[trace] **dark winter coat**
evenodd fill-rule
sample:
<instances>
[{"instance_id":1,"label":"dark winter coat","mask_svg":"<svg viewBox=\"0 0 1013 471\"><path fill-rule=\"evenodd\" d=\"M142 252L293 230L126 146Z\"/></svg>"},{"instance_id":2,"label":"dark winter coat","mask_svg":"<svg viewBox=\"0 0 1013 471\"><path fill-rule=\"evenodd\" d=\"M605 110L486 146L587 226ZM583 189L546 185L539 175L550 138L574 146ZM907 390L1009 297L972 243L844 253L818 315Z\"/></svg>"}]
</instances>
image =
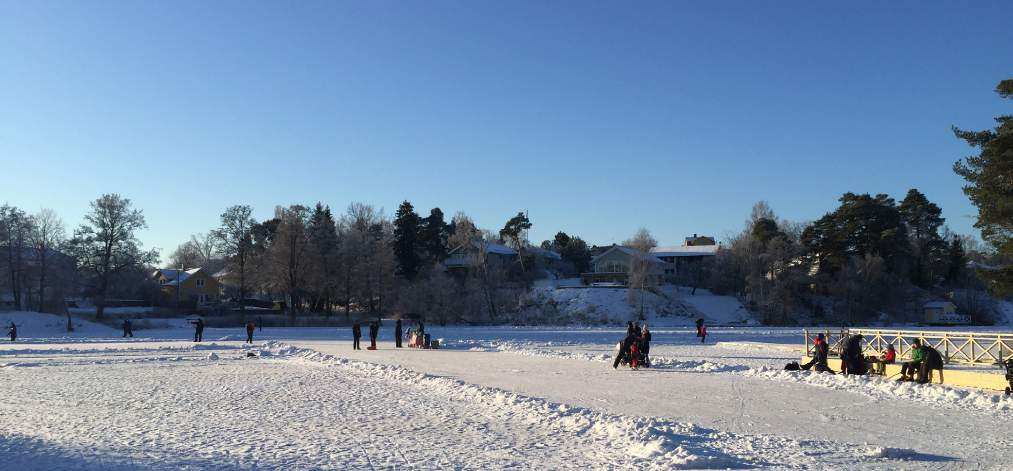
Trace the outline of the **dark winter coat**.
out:
<instances>
[{"instance_id":1,"label":"dark winter coat","mask_svg":"<svg viewBox=\"0 0 1013 471\"><path fill-rule=\"evenodd\" d=\"M377 323L376 324L375 322L370 324L369 328L369 332L370 338L375 340L378 334L379 327Z\"/></svg>"},{"instance_id":2,"label":"dark winter coat","mask_svg":"<svg viewBox=\"0 0 1013 471\"><path fill-rule=\"evenodd\" d=\"M353 325L352 329L353 337L357 338L361 338L362 333L361 332L361 327L359 323L360 322L355 322Z\"/></svg>"},{"instance_id":3,"label":"dark winter coat","mask_svg":"<svg viewBox=\"0 0 1013 471\"><path fill-rule=\"evenodd\" d=\"M198 332L202 332L204 329L204 321L201 319L199 319L196 321L190 322L195 325L195 330Z\"/></svg>"},{"instance_id":4,"label":"dark winter coat","mask_svg":"<svg viewBox=\"0 0 1013 471\"><path fill-rule=\"evenodd\" d=\"M644 355L648 354L650 349L651 335L650 331L643 331L640 342L640 350Z\"/></svg>"},{"instance_id":5,"label":"dark winter coat","mask_svg":"<svg viewBox=\"0 0 1013 471\"><path fill-rule=\"evenodd\" d=\"M920 348L923 350L922 357L928 369L943 369L943 360L941 354L934 347L924 346Z\"/></svg>"}]
</instances>

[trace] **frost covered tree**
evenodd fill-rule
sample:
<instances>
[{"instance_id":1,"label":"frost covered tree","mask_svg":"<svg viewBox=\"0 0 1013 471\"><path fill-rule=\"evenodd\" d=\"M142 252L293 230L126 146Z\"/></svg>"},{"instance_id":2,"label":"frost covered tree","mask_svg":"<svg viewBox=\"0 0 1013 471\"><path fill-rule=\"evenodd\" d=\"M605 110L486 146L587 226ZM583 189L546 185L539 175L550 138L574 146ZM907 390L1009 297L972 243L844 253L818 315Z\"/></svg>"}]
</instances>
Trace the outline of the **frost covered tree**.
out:
<instances>
[{"instance_id":1,"label":"frost covered tree","mask_svg":"<svg viewBox=\"0 0 1013 471\"><path fill-rule=\"evenodd\" d=\"M980 231L982 239L993 246L1000 255L1008 258L1013 256L1013 182L1010 177L1013 173L1013 115L1004 115L995 118L997 127L980 131L968 131L953 127L956 137L964 140L972 147L979 149L978 153L956 162L953 167L955 172L966 180L967 184L962 189L979 211L975 225ZM980 275L988 280L990 289L1001 296L1007 296L1013 292L1013 265L1004 265L993 270L982 271ZM1008 99L1013 98L1013 79L1001 80L996 89L998 96Z\"/></svg>"},{"instance_id":2,"label":"frost covered tree","mask_svg":"<svg viewBox=\"0 0 1013 471\"><path fill-rule=\"evenodd\" d=\"M657 246L657 241L646 228L640 228L633 237L624 241L622 245L637 250L636 255L631 258L631 265L629 270L628 287L629 303L638 305L640 319L645 319L645 300L646 292L650 284L650 279L657 260L650 251Z\"/></svg>"},{"instance_id":3,"label":"frost covered tree","mask_svg":"<svg viewBox=\"0 0 1013 471\"><path fill-rule=\"evenodd\" d=\"M147 227L142 211L132 207L131 201L116 194L106 194L91 203L91 210L85 217L85 221L76 231L69 245L71 251L77 259L79 270L91 279L96 307L96 318L102 318L111 282L118 274L154 263L158 258L157 250L143 251L135 232Z\"/></svg>"},{"instance_id":4,"label":"frost covered tree","mask_svg":"<svg viewBox=\"0 0 1013 471\"><path fill-rule=\"evenodd\" d=\"M278 222L277 231L268 249L269 277L273 285L285 293L290 315L294 316L297 311L301 310L303 285L308 268L310 241L308 236L309 208L301 205L294 205L287 207L277 207L275 211L275 218Z\"/></svg>"},{"instance_id":5,"label":"frost covered tree","mask_svg":"<svg viewBox=\"0 0 1013 471\"><path fill-rule=\"evenodd\" d=\"M5 204L0 207L0 247L4 251L3 260L14 307L17 311L23 308L22 297L27 274L25 259L25 252L29 244L29 239L32 229L31 218L23 211L16 207Z\"/></svg>"},{"instance_id":6,"label":"frost covered tree","mask_svg":"<svg viewBox=\"0 0 1013 471\"><path fill-rule=\"evenodd\" d=\"M62 249L66 241L66 231L62 221L52 209L42 209L32 217L32 225L30 233L30 240L36 264L38 288L38 301L37 308L40 312L46 310L47 290L50 286L53 259L51 259L57 251Z\"/></svg>"},{"instance_id":7,"label":"frost covered tree","mask_svg":"<svg viewBox=\"0 0 1013 471\"><path fill-rule=\"evenodd\" d=\"M217 241L221 254L225 257L226 267L228 274L227 278L237 283L240 312L245 315L245 300L247 296L249 287L249 270L254 253L253 229L257 224L252 215L252 207L245 205L236 205L228 208L222 213L220 227L212 232Z\"/></svg>"}]
</instances>

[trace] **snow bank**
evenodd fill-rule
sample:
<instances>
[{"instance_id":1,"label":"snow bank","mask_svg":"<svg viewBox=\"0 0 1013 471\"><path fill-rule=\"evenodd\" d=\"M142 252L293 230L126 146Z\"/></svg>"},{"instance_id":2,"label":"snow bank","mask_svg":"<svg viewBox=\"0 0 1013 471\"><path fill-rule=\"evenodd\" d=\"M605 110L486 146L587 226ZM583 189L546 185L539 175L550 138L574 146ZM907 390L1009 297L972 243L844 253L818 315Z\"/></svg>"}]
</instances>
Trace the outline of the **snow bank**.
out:
<instances>
[{"instance_id":1,"label":"snow bank","mask_svg":"<svg viewBox=\"0 0 1013 471\"><path fill-rule=\"evenodd\" d=\"M6 334L6 326L13 322L18 326L18 338L55 338L102 337L119 336L122 332L104 325L72 317L73 332L67 332L67 320L66 316L43 313L23 311L0 312L0 326L4 326L4 334Z\"/></svg>"}]
</instances>

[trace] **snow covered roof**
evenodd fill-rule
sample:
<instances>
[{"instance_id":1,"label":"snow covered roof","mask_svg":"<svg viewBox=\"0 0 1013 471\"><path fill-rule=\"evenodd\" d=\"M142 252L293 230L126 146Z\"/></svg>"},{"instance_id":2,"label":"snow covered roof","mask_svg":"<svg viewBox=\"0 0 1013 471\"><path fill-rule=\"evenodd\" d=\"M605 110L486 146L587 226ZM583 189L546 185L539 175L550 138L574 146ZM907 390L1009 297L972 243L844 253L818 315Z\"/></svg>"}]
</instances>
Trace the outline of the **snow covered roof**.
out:
<instances>
[{"instance_id":1,"label":"snow covered roof","mask_svg":"<svg viewBox=\"0 0 1013 471\"><path fill-rule=\"evenodd\" d=\"M530 247L528 250L532 253L548 259L560 260L562 259L561 255L557 252L552 250L546 249L539 247Z\"/></svg>"},{"instance_id":2,"label":"snow covered roof","mask_svg":"<svg viewBox=\"0 0 1013 471\"><path fill-rule=\"evenodd\" d=\"M700 256L706 256L715 255L720 248L720 245L699 245L697 246L660 246L651 249L651 253L658 257L677 257Z\"/></svg>"},{"instance_id":3,"label":"snow covered roof","mask_svg":"<svg viewBox=\"0 0 1013 471\"><path fill-rule=\"evenodd\" d=\"M183 271L176 269L168 268L166 269L159 269L155 274L156 278L160 274L164 276L167 280L165 285L174 285L187 280L191 276L195 274L201 270L201 268L195 268Z\"/></svg>"},{"instance_id":4,"label":"snow covered roof","mask_svg":"<svg viewBox=\"0 0 1013 471\"><path fill-rule=\"evenodd\" d=\"M513 249L507 246L490 242L484 242L484 249L486 253L489 253L501 255L517 255L517 252ZM473 241L472 243L475 248L481 248L483 243L480 241ZM462 246L457 246L448 253L451 255L461 250Z\"/></svg>"},{"instance_id":5,"label":"snow covered roof","mask_svg":"<svg viewBox=\"0 0 1013 471\"><path fill-rule=\"evenodd\" d=\"M619 251L628 255L632 258L641 258L653 262L661 263L661 260L652 254L648 254L636 249L629 247L619 245L615 245L600 254L592 258L592 263L605 256L613 251Z\"/></svg>"}]
</instances>

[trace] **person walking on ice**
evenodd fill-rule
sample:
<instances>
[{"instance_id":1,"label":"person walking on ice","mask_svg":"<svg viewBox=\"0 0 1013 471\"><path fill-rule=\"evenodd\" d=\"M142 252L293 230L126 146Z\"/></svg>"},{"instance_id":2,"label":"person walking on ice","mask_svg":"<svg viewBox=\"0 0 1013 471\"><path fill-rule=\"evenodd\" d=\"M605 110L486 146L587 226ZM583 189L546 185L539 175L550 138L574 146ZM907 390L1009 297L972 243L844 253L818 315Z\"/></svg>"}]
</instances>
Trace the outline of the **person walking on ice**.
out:
<instances>
[{"instance_id":1,"label":"person walking on ice","mask_svg":"<svg viewBox=\"0 0 1013 471\"><path fill-rule=\"evenodd\" d=\"M255 330L255 326L252 320L247 322L246 327L247 338L246 343L248 343L252 344L253 342L253 335Z\"/></svg>"},{"instance_id":2,"label":"person walking on ice","mask_svg":"<svg viewBox=\"0 0 1013 471\"><path fill-rule=\"evenodd\" d=\"M355 321L352 326L353 342L353 350L360 350L361 326L359 321Z\"/></svg>"},{"instance_id":3,"label":"person walking on ice","mask_svg":"<svg viewBox=\"0 0 1013 471\"><path fill-rule=\"evenodd\" d=\"M128 336L132 338L133 337L132 328L132 324L130 320L129 319L125 319L122 324L123 336L124 338Z\"/></svg>"},{"instance_id":4,"label":"person walking on ice","mask_svg":"<svg viewBox=\"0 0 1013 471\"><path fill-rule=\"evenodd\" d=\"M202 318L199 318L195 321L190 322L195 325L195 333L194 342L201 342L203 334L204 326L204 322Z\"/></svg>"},{"instance_id":5,"label":"person walking on ice","mask_svg":"<svg viewBox=\"0 0 1013 471\"><path fill-rule=\"evenodd\" d=\"M396 320L395 329L395 344L396 348L402 348L402 322L400 318Z\"/></svg>"},{"instance_id":6,"label":"person walking on ice","mask_svg":"<svg viewBox=\"0 0 1013 471\"><path fill-rule=\"evenodd\" d=\"M378 334L379 326L377 322L373 320L369 327L370 345L369 350L376 350L376 339Z\"/></svg>"},{"instance_id":7,"label":"person walking on ice","mask_svg":"<svg viewBox=\"0 0 1013 471\"><path fill-rule=\"evenodd\" d=\"M704 324L704 318L700 318L696 320L697 332L697 337L701 338L701 343L705 343L705 339L707 334L707 330Z\"/></svg>"},{"instance_id":8,"label":"person walking on ice","mask_svg":"<svg viewBox=\"0 0 1013 471\"><path fill-rule=\"evenodd\" d=\"M10 337L10 341L12 342L16 341L17 335L17 327L16 325L12 320L8 329L8 333Z\"/></svg>"}]
</instances>

